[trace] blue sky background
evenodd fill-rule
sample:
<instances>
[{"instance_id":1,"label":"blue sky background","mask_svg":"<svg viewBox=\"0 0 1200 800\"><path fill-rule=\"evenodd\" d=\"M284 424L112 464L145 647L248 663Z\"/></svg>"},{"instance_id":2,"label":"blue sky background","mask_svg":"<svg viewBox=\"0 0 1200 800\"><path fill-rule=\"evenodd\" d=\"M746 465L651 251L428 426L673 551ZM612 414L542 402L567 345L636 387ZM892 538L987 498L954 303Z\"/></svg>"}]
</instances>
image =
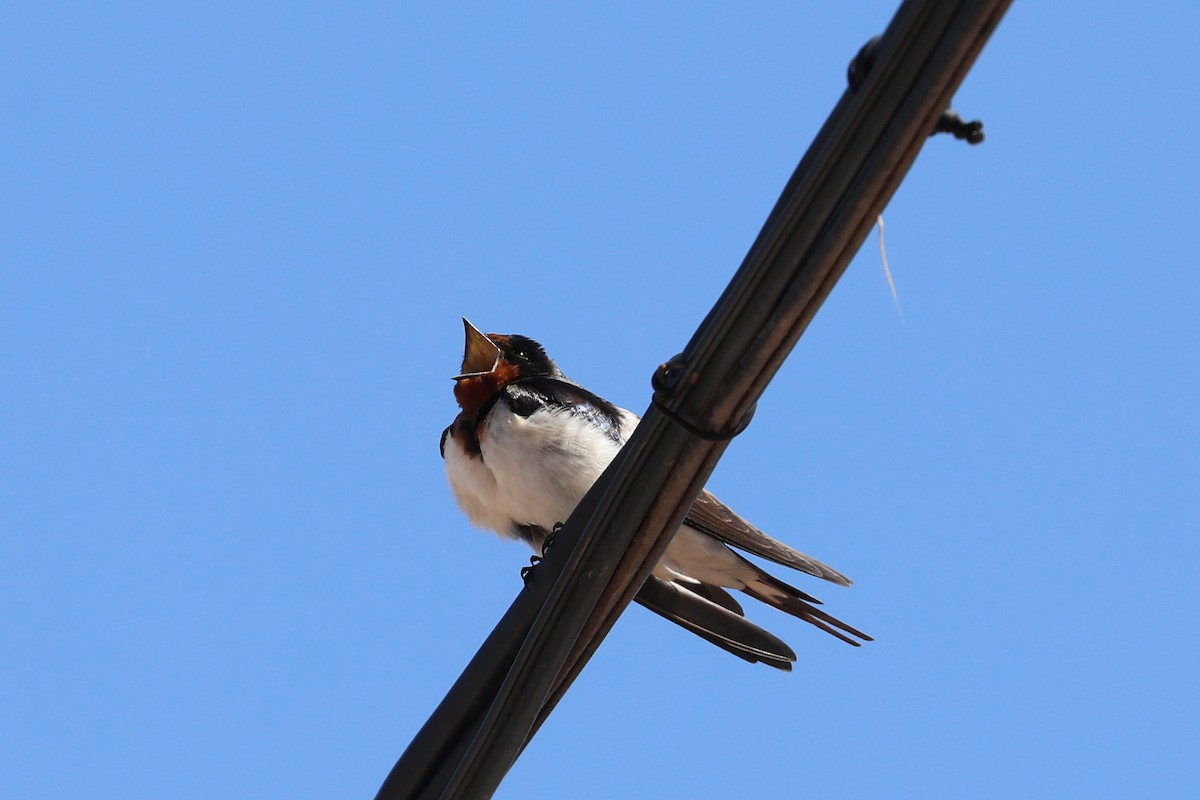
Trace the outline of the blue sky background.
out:
<instances>
[{"instance_id":1,"label":"blue sky background","mask_svg":"<svg viewBox=\"0 0 1200 800\"><path fill-rule=\"evenodd\" d=\"M681 348L736 268L796 162L843 90L847 60L891 18L892 3L611 4L585 9L556 4L42 3L10 8L0 39L0 789L2 797L368 798L518 590L524 548L470 528L451 500L435 445L454 412L449 380L461 359L461 314L487 329L540 338L570 375L627 407L645 409L653 366ZM1194 3L1063 5L1018 1L955 98L958 110L987 124L983 147L933 139L885 213L888 253L903 313L892 302L873 240L862 250L709 483L758 525L856 578L849 591L794 578L879 641L853 650L769 608L749 610L801 654L793 675L744 664L637 607L630 610L501 788L499 798L730 797L1186 797L1200 781L1195 578L1200 560L1196 105Z\"/></svg>"}]
</instances>

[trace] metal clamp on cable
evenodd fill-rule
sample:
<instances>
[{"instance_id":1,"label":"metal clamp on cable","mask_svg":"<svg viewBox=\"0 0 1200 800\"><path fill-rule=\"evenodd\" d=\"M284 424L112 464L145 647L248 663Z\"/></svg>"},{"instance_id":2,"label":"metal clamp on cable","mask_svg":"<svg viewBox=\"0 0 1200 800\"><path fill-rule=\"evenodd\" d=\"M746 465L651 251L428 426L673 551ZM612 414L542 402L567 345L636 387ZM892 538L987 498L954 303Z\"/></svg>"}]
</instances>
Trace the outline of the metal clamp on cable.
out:
<instances>
[{"instance_id":1,"label":"metal clamp on cable","mask_svg":"<svg viewBox=\"0 0 1200 800\"><path fill-rule=\"evenodd\" d=\"M652 397L652 405L671 421L689 433L704 440L713 442L728 441L745 431L754 416L757 404L753 404L733 427L725 431L717 432L704 429L683 418L667 406L664 397L674 385L678 370L686 365L682 353L659 365L652 377L652 386L655 391Z\"/></svg>"},{"instance_id":2,"label":"metal clamp on cable","mask_svg":"<svg viewBox=\"0 0 1200 800\"><path fill-rule=\"evenodd\" d=\"M966 121L951 108L947 107L940 115L930 136L940 133L949 133L959 140L963 140L972 145L977 145L984 141L983 124L980 120ZM881 37L877 36L868 41L849 64L847 77L851 90L857 91L875 64L875 54Z\"/></svg>"}]
</instances>

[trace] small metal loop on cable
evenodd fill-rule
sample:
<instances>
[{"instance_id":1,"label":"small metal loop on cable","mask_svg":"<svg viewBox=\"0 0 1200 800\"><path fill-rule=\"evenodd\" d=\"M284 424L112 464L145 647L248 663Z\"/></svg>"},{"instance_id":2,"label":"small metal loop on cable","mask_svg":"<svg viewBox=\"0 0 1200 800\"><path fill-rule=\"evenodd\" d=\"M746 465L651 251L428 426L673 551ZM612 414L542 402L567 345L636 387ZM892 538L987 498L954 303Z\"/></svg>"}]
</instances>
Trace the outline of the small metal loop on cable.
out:
<instances>
[{"instance_id":1,"label":"small metal loop on cable","mask_svg":"<svg viewBox=\"0 0 1200 800\"><path fill-rule=\"evenodd\" d=\"M930 136L940 133L948 133L957 139L965 141L971 145L978 145L984 141L983 123L979 120L966 121L951 108L947 107L940 115ZM874 66L876 53L881 37L876 35L866 43L850 63L847 72L848 83L852 91L857 91Z\"/></svg>"},{"instance_id":2,"label":"small metal loop on cable","mask_svg":"<svg viewBox=\"0 0 1200 800\"><path fill-rule=\"evenodd\" d=\"M728 441L745 431L754 416L757 404L753 404L733 427L725 431L717 432L704 429L678 415L666 405L665 396L674 385L678 377L678 370L687 365L680 353L659 366L652 377L652 386L655 390L651 403L668 419L694 436L712 442Z\"/></svg>"}]
</instances>

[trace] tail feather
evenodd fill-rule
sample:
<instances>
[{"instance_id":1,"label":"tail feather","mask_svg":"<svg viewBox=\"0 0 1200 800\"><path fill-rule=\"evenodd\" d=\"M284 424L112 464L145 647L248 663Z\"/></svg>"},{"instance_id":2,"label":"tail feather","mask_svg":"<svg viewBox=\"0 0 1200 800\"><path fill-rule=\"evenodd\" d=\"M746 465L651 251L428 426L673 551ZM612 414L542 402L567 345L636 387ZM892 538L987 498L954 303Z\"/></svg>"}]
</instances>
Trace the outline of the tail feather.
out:
<instances>
[{"instance_id":1,"label":"tail feather","mask_svg":"<svg viewBox=\"0 0 1200 800\"><path fill-rule=\"evenodd\" d=\"M733 611L691 590L691 586L650 576L635 598L642 605L689 630L721 648L751 663L760 662L785 671L789 670L797 657L793 650L779 638L752 623Z\"/></svg>"},{"instance_id":2,"label":"tail feather","mask_svg":"<svg viewBox=\"0 0 1200 800\"><path fill-rule=\"evenodd\" d=\"M744 616L744 610L738 601L726 590L718 586L698 581L694 583L682 582L685 588L695 594L726 609L739 616Z\"/></svg>"},{"instance_id":3,"label":"tail feather","mask_svg":"<svg viewBox=\"0 0 1200 800\"><path fill-rule=\"evenodd\" d=\"M850 637L854 636L863 641L873 641L872 637L845 623L813 605L815 599L805 593L765 572L756 568L758 575L756 581L748 583L744 591L752 597L799 618L832 635L854 646L861 646L861 642Z\"/></svg>"}]
</instances>

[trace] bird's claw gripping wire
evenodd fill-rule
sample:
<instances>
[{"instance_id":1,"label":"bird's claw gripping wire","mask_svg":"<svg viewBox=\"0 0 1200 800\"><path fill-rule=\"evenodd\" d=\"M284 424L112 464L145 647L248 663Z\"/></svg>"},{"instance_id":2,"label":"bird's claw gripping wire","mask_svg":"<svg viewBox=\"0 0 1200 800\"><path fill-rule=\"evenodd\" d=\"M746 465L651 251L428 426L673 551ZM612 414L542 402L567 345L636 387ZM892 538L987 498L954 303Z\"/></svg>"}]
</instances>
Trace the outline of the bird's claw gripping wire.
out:
<instances>
[{"instance_id":1,"label":"bird's claw gripping wire","mask_svg":"<svg viewBox=\"0 0 1200 800\"><path fill-rule=\"evenodd\" d=\"M530 565L521 568L520 573L520 577L525 584L528 584L536 567L543 561L542 557L538 555L534 555L530 557Z\"/></svg>"},{"instance_id":2,"label":"bird's claw gripping wire","mask_svg":"<svg viewBox=\"0 0 1200 800\"><path fill-rule=\"evenodd\" d=\"M528 584L535 569L543 560L553 545L557 534L564 528L564 523L559 522L554 524L551 530L545 537L542 543L540 555L534 555L530 557L530 565L522 568L520 571L520 575L523 581Z\"/></svg>"},{"instance_id":3,"label":"bird's claw gripping wire","mask_svg":"<svg viewBox=\"0 0 1200 800\"><path fill-rule=\"evenodd\" d=\"M551 530L545 537L543 541L541 550L543 558L547 555L554 543L557 536L564 527L564 523L558 522L553 525Z\"/></svg>"}]
</instances>

